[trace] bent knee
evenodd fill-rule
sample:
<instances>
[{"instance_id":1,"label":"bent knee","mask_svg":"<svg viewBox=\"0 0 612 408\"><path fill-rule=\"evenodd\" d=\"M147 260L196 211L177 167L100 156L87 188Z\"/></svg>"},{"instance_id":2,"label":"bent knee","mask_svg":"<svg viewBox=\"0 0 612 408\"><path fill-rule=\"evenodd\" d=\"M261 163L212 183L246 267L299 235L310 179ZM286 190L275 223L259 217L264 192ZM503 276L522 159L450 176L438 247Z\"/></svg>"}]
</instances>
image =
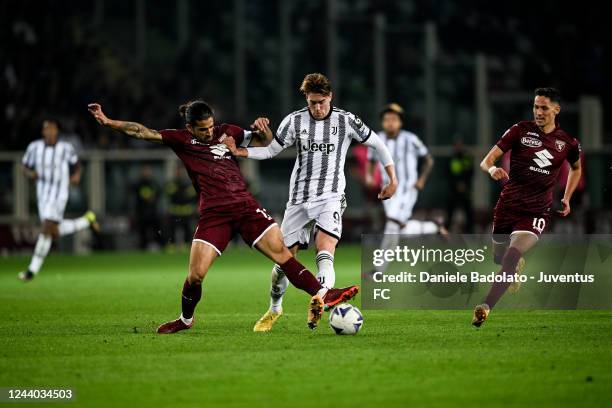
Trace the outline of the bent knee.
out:
<instances>
[{"instance_id":1,"label":"bent knee","mask_svg":"<svg viewBox=\"0 0 612 408\"><path fill-rule=\"evenodd\" d=\"M192 283L201 284L206 274L206 269L202 267L199 267L195 265L190 265L189 270L189 279L190 283Z\"/></svg>"}]
</instances>

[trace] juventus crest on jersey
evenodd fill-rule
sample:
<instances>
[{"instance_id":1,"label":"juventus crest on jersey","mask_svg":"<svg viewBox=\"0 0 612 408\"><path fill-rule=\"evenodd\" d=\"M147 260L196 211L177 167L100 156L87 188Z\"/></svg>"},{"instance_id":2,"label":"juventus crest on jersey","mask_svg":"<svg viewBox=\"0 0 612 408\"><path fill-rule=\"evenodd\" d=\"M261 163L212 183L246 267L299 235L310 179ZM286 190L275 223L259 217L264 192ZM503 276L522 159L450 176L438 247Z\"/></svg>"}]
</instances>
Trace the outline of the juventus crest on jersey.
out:
<instances>
[{"instance_id":1,"label":"juventus crest on jersey","mask_svg":"<svg viewBox=\"0 0 612 408\"><path fill-rule=\"evenodd\" d=\"M295 145L297 149L297 159L290 180L289 200L288 204L296 205L309 201L316 201L344 195L346 182L344 172L345 159L352 138L360 143L364 143L370 136L371 130L355 115L337 108L332 108L326 118L319 120L313 118L308 109L304 108L286 116L280 125L275 137L278 143L285 148Z\"/></svg>"},{"instance_id":2,"label":"juventus crest on jersey","mask_svg":"<svg viewBox=\"0 0 612 408\"><path fill-rule=\"evenodd\" d=\"M63 208L68 200L70 175L70 166L75 166L78 160L75 150L70 143L63 141L58 141L53 145L48 145L41 139L30 143L23 158L23 165L35 171L38 176L36 183L36 189L39 209L43 209L48 205L52 205L61 209L63 215Z\"/></svg>"}]
</instances>

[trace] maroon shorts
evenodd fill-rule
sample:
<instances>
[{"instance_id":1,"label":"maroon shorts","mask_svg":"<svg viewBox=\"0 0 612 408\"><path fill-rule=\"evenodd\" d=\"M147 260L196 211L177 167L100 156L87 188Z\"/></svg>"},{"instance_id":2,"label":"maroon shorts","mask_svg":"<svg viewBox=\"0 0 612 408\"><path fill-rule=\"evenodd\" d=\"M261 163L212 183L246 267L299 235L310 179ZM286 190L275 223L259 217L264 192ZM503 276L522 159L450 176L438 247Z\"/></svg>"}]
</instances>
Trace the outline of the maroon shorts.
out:
<instances>
[{"instance_id":1,"label":"maroon shorts","mask_svg":"<svg viewBox=\"0 0 612 408\"><path fill-rule=\"evenodd\" d=\"M494 211L493 224L493 235L506 236L519 231L524 231L532 233L539 237L547 226L550 220L550 214L542 214L538 215L523 213L503 208L496 207Z\"/></svg>"},{"instance_id":2,"label":"maroon shorts","mask_svg":"<svg viewBox=\"0 0 612 408\"><path fill-rule=\"evenodd\" d=\"M213 247L219 255L224 251L230 241L236 233L239 233L247 244L252 247L257 243L270 228L276 224L273 218L269 216L264 208L252 197L247 200L229 205L202 211L193 239L193 241L203 242Z\"/></svg>"}]
</instances>

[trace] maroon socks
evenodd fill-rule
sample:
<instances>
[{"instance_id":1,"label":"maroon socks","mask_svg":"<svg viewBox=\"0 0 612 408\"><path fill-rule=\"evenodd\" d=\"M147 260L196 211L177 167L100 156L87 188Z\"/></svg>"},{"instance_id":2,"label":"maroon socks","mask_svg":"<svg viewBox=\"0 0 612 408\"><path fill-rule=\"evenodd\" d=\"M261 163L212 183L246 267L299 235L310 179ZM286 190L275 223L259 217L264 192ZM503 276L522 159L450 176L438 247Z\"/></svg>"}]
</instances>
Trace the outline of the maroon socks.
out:
<instances>
[{"instance_id":1,"label":"maroon socks","mask_svg":"<svg viewBox=\"0 0 612 408\"><path fill-rule=\"evenodd\" d=\"M484 302L492 309L510 285L511 282L507 281L509 276L514 275L516 267L522 255L522 253L517 249L513 247L509 247L502 260L502 267L498 275L506 275L506 281L502 282L494 282Z\"/></svg>"},{"instance_id":2,"label":"maroon socks","mask_svg":"<svg viewBox=\"0 0 612 408\"><path fill-rule=\"evenodd\" d=\"M196 305L200 301L202 293L202 288L201 283L189 283L188 279L186 279L183 286L182 295L182 317L186 319L192 319Z\"/></svg>"},{"instance_id":3,"label":"maroon socks","mask_svg":"<svg viewBox=\"0 0 612 408\"><path fill-rule=\"evenodd\" d=\"M299 289L303 290L313 296L322 288L321 284L317 280L309 270L308 270L292 256L288 261L283 264L279 265L292 285Z\"/></svg>"}]
</instances>

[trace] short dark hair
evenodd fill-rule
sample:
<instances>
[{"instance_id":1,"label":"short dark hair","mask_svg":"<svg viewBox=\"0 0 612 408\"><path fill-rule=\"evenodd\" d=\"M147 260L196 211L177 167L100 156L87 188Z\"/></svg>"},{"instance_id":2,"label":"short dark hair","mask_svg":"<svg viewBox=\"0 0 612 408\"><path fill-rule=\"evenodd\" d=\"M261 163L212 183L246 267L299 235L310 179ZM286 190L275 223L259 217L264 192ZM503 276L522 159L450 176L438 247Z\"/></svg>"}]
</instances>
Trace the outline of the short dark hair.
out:
<instances>
[{"instance_id":1,"label":"short dark hair","mask_svg":"<svg viewBox=\"0 0 612 408\"><path fill-rule=\"evenodd\" d=\"M207 103L202 100L193 100L195 101L190 101L184 104L179 107L179 113L186 123L195 126L197 121L204 120L208 119L214 116L213 110Z\"/></svg>"},{"instance_id":2,"label":"short dark hair","mask_svg":"<svg viewBox=\"0 0 612 408\"><path fill-rule=\"evenodd\" d=\"M380 113L380 117L381 121L383 119L385 114L390 113L396 114L400 119L403 123L404 117L404 109L399 104L395 103L391 103L384 106Z\"/></svg>"},{"instance_id":3,"label":"short dark hair","mask_svg":"<svg viewBox=\"0 0 612 408\"><path fill-rule=\"evenodd\" d=\"M553 102L559 104L561 103L561 94L559 90L553 87L542 87L535 89L535 96L541 96L548 97L552 103Z\"/></svg>"},{"instance_id":4,"label":"short dark hair","mask_svg":"<svg viewBox=\"0 0 612 408\"><path fill-rule=\"evenodd\" d=\"M307 75L306 75L300 87L300 91L305 95L309 93L313 93L320 94L325 96L329 95L332 91L331 84L329 80L325 75L318 73L312 73Z\"/></svg>"},{"instance_id":5,"label":"short dark hair","mask_svg":"<svg viewBox=\"0 0 612 408\"><path fill-rule=\"evenodd\" d=\"M61 124L59 120L56 116L44 116L42 122L41 120L41 125L45 123L45 122L54 123L59 131L60 129L61 131Z\"/></svg>"}]
</instances>

